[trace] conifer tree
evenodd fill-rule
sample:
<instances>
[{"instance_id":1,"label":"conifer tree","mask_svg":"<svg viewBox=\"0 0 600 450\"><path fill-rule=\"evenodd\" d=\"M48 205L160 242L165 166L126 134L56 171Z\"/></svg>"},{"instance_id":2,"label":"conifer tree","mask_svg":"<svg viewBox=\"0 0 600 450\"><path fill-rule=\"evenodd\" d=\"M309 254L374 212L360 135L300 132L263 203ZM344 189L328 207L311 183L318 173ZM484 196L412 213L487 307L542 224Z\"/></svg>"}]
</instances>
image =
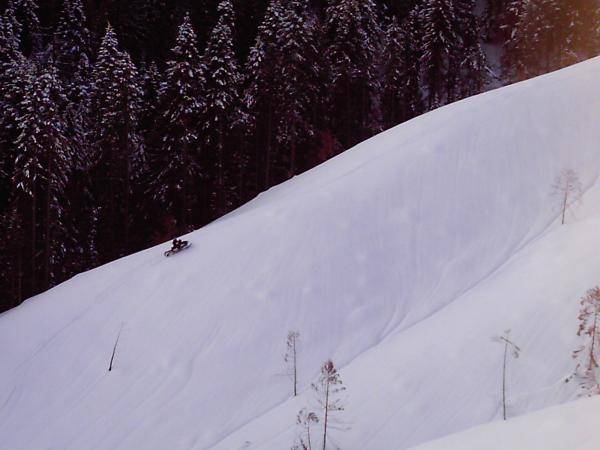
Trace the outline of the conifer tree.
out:
<instances>
[{"instance_id":1,"label":"conifer tree","mask_svg":"<svg viewBox=\"0 0 600 450\"><path fill-rule=\"evenodd\" d=\"M509 6L510 14L516 17L516 23L510 37L504 44L503 67L511 80L520 80L539 75L558 67L561 58L560 41L560 25L559 21L561 12L560 6L557 0L512 0Z\"/></svg>"},{"instance_id":2,"label":"conifer tree","mask_svg":"<svg viewBox=\"0 0 600 450\"><path fill-rule=\"evenodd\" d=\"M129 247L132 210L131 200L135 182L143 167L144 157L142 144L139 134L139 120L142 94L137 71L128 54L119 50L116 35L109 25L101 44L96 65L92 74L91 107L91 118L94 125L91 136L94 147L93 169L94 192L98 206L98 237L101 248L106 250L100 259L106 261L125 254Z\"/></svg>"},{"instance_id":3,"label":"conifer tree","mask_svg":"<svg viewBox=\"0 0 600 450\"><path fill-rule=\"evenodd\" d=\"M322 80L322 63L318 48L320 36L315 18L311 17L308 0L292 0L285 3L282 12L282 26L277 36L276 48L279 53L275 87L277 101L275 107L277 144L280 149L277 153L284 162L285 176L290 177L297 173L299 164L307 159L307 150L316 134L317 126L315 114L320 108L324 94L321 84ZM298 153L299 144L305 148L303 156Z\"/></svg>"},{"instance_id":4,"label":"conifer tree","mask_svg":"<svg viewBox=\"0 0 600 450\"><path fill-rule=\"evenodd\" d=\"M0 64L4 64L14 60L19 52L19 40L14 29L14 22L9 15L5 14L6 15L0 15Z\"/></svg>"},{"instance_id":5,"label":"conifer tree","mask_svg":"<svg viewBox=\"0 0 600 450\"><path fill-rule=\"evenodd\" d=\"M15 170L15 161L19 153L16 142L20 132L18 126L23 115L23 101L26 91L30 89L33 67L18 49L18 41L13 33L12 21L0 15L0 235L4 237L0 242L0 299L0 309L4 310L17 305L32 293L31 279L25 274L31 265L25 267L26 261L23 247L14 245L15 242L25 242L25 218L21 217L17 205L13 178Z\"/></svg>"},{"instance_id":6,"label":"conifer tree","mask_svg":"<svg viewBox=\"0 0 600 450\"><path fill-rule=\"evenodd\" d=\"M419 49L415 14L410 14L401 27L395 17L392 18L386 31L385 48L383 56L383 86L382 103L384 126L388 128L415 117L422 111L422 96L419 81Z\"/></svg>"},{"instance_id":7,"label":"conifer tree","mask_svg":"<svg viewBox=\"0 0 600 450\"><path fill-rule=\"evenodd\" d=\"M511 24L506 21L509 4L511 0L488 0L485 8L483 21L482 36L487 42L503 42L510 34L510 26Z\"/></svg>"},{"instance_id":8,"label":"conifer tree","mask_svg":"<svg viewBox=\"0 0 600 450\"><path fill-rule=\"evenodd\" d=\"M38 5L36 0L9 0L6 8L5 15L12 23L14 33L20 43L22 52L28 56L35 56L42 48L42 39L40 26L40 22L38 16Z\"/></svg>"},{"instance_id":9,"label":"conifer tree","mask_svg":"<svg viewBox=\"0 0 600 450\"><path fill-rule=\"evenodd\" d=\"M160 147L160 134L156 127L158 123L160 112L159 97L163 80L163 75L159 69L156 61L150 63L142 62L139 69L140 83L143 94L142 102L143 106L140 116L140 128L144 141L144 147L147 154L150 166L152 157L157 155ZM149 167L150 172L155 172L154 167Z\"/></svg>"},{"instance_id":10,"label":"conifer tree","mask_svg":"<svg viewBox=\"0 0 600 450\"><path fill-rule=\"evenodd\" d=\"M462 60L459 57L458 78L458 99L481 93L487 80L488 69L486 57L480 45L481 32L478 20L475 14L475 0L454 0L459 27L461 50L463 55Z\"/></svg>"},{"instance_id":11,"label":"conifer tree","mask_svg":"<svg viewBox=\"0 0 600 450\"><path fill-rule=\"evenodd\" d=\"M23 93L23 80L27 77L23 69L29 64L18 50L18 43L14 35L12 23L6 18L0 15L0 215L5 211L10 191L10 178L15 157L15 147L14 142L17 134L17 112Z\"/></svg>"},{"instance_id":12,"label":"conifer tree","mask_svg":"<svg viewBox=\"0 0 600 450\"><path fill-rule=\"evenodd\" d=\"M66 189L68 202L71 213L65 217L65 228L68 230L64 266L66 276L97 265L97 257L95 247L95 228L91 181L88 172L92 155L87 133L91 127L87 113L90 106L91 44L89 31L86 25L86 17L81 0L64 0L52 41L52 52L54 63L63 82L69 102L66 112L69 139L74 147L74 158L72 172Z\"/></svg>"},{"instance_id":13,"label":"conifer tree","mask_svg":"<svg viewBox=\"0 0 600 450\"><path fill-rule=\"evenodd\" d=\"M165 206L168 212L176 221L180 233L189 231L194 224L206 219L206 187L203 179L206 175L205 169L201 164L201 145L200 130L202 118L204 90L205 82L203 78L204 69L196 45L196 35L192 26L190 16L186 15L179 29L176 45L173 49L160 93L160 106L162 113L160 120L160 131L162 135L162 147L159 158L161 169L156 178L156 183L153 189L155 198ZM194 210L200 211L200 217L192 215Z\"/></svg>"},{"instance_id":14,"label":"conifer tree","mask_svg":"<svg viewBox=\"0 0 600 450\"><path fill-rule=\"evenodd\" d=\"M558 28L561 44L561 66L571 64L596 55L600 47L600 29L598 26L600 19L600 6L598 2L586 0L570 0L567 5L563 5L560 10L560 22Z\"/></svg>"},{"instance_id":15,"label":"conifer tree","mask_svg":"<svg viewBox=\"0 0 600 450\"><path fill-rule=\"evenodd\" d=\"M276 84L275 80L277 75L279 53L276 47L277 37L282 29L283 6L281 0L271 0L264 17L258 29L256 40L250 51L245 71L248 78L244 101L247 110L250 114L249 123L254 139L254 157L255 187L257 191L264 190L271 186L275 145L275 109L277 102Z\"/></svg>"},{"instance_id":16,"label":"conifer tree","mask_svg":"<svg viewBox=\"0 0 600 450\"><path fill-rule=\"evenodd\" d=\"M332 127L343 147L347 148L367 138L380 129L379 111L377 109L377 100L380 88L375 63L380 51L381 31L379 25L376 4L371 0L332 0L326 10L326 24L328 45L325 54L330 71L329 89Z\"/></svg>"},{"instance_id":17,"label":"conifer tree","mask_svg":"<svg viewBox=\"0 0 600 450\"><path fill-rule=\"evenodd\" d=\"M86 95L82 91L86 89L90 70L90 34L86 24L86 20L82 0L64 0L63 5L54 37L53 47L55 64L59 70L60 75L69 85L70 90L74 91L71 99L76 102L81 101L81 96Z\"/></svg>"},{"instance_id":18,"label":"conifer tree","mask_svg":"<svg viewBox=\"0 0 600 450\"><path fill-rule=\"evenodd\" d=\"M63 196L72 158L70 141L67 137L66 126L61 109L65 106L66 100L56 72L52 69L41 69L30 77L21 106L22 114L19 118L19 136L16 142L18 149L13 178L14 188L13 206L15 213L23 223L19 228L28 229L27 249L21 250L30 262L31 266L27 277L30 281L30 294L50 287L54 281L55 271L61 260L62 250L59 234L64 231L62 224L64 213ZM21 245L22 242L15 241L15 245Z\"/></svg>"},{"instance_id":19,"label":"conifer tree","mask_svg":"<svg viewBox=\"0 0 600 450\"><path fill-rule=\"evenodd\" d=\"M206 81L204 98L205 102L203 126L202 132L206 142L206 151L209 161L209 165L213 168L212 199L213 216L218 217L231 207L233 203L234 188L232 173L235 169L236 154L241 150L236 148L235 129L238 123L245 118L240 111L241 103L240 93L242 78L237 62L233 44L234 26L233 6L231 0L221 0L218 6L219 19L212 31L203 59L204 78Z\"/></svg>"},{"instance_id":20,"label":"conifer tree","mask_svg":"<svg viewBox=\"0 0 600 450\"><path fill-rule=\"evenodd\" d=\"M460 28L456 13L455 2L451 0L425 0L420 7L420 19L423 27L421 44L423 53L421 60L424 84L427 89L428 101L428 110L432 109L455 100L457 89L457 74L459 65L463 55L460 44Z\"/></svg>"}]
</instances>

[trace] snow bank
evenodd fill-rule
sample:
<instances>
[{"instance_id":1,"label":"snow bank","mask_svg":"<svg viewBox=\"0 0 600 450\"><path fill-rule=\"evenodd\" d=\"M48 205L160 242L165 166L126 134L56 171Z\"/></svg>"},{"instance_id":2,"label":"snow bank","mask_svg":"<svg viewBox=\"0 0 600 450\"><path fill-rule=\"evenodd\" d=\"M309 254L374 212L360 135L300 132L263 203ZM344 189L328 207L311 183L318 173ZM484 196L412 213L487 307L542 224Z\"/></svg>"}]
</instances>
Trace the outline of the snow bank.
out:
<instances>
[{"instance_id":1,"label":"snow bank","mask_svg":"<svg viewBox=\"0 0 600 450\"><path fill-rule=\"evenodd\" d=\"M462 433L417 447L412 450L499 450L516 449L539 450L597 450L600 446L600 435L598 431L597 416L600 409L600 399L596 398L576 402L551 408L506 422L500 422L475 428Z\"/></svg>"}]
</instances>

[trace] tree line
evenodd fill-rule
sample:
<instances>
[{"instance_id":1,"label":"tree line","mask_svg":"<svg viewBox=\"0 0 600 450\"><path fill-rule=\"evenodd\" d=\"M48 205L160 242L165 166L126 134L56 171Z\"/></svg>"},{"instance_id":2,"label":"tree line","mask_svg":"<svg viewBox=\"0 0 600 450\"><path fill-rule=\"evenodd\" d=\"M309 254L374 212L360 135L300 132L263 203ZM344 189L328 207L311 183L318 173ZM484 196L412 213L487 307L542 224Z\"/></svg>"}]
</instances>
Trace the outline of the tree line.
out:
<instances>
[{"instance_id":1,"label":"tree line","mask_svg":"<svg viewBox=\"0 0 600 450\"><path fill-rule=\"evenodd\" d=\"M488 0L484 11L475 12L475 0L430 0L390 1L357 0L153 1L11 0L0 2L0 306L2 311L80 272L205 225L271 187L318 164L378 132L440 106L477 93L494 83L508 83L552 70L593 55L598 50L598 3L585 0Z\"/></svg>"}]
</instances>

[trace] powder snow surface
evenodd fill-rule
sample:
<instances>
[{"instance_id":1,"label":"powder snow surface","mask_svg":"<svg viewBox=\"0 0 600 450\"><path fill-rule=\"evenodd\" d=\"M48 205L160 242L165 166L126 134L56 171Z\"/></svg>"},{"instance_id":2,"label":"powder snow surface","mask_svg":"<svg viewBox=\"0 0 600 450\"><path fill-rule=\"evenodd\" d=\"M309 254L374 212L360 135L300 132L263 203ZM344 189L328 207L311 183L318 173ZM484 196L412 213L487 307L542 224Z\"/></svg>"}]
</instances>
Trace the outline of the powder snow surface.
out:
<instances>
[{"instance_id":1,"label":"powder snow surface","mask_svg":"<svg viewBox=\"0 0 600 450\"><path fill-rule=\"evenodd\" d=\"M412 450L505 450L596 450L600 449L600 436L598 430L598 411L600 411L600 398L589 400L574 402L513 419L507 422L495 422L491 424L478 427L456 435L426 444Z\"/></svg>"},{"instance_id":2,"label":"powder snow surface","mask_svg":"<svg viewBox=\"0 0 600 450\"><path fill-rule=\"evenodd\" d=\"M0 316L0 450L157 449L284 450L291 447L297 432L294 420L299 409L316 405L310 386L325 359L333 358L347 387L346 410L338 416L329 441L345 450L402 449L501 418L500 394L502 346L491 339L508 328L523 351L521 359L509 362L509 416L515 416L576 398L576 384L563 382L573 371L572 350L576 348L578 298L600 281L600 186L596 185L600 164L600 59L596 59L546 76L484 94L434 111L372 138L328 162L273 189L228 216L186 237L194 246L171 258L162 256L167 244L139 253L78 276ZM550 194L555 175L567 167L577 171L586 190L582 205L569 212L565 227L558 222L560 200ZM293 399L282 359L288 330L298 330L301 335L299 362L300 396ZM106 372L116 336L122 327L113 372Z\"/></svg>"}]
</instances>

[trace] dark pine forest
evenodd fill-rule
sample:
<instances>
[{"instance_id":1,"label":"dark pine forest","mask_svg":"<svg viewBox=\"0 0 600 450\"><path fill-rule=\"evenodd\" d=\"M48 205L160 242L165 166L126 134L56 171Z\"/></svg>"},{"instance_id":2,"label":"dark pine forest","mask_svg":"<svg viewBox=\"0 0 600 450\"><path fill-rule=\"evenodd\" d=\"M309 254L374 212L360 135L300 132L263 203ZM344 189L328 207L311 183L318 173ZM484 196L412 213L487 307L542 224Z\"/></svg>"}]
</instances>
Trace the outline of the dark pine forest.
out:
<instances>
[{"instance_id":1,"label":"dark pine forest","mask_svg":"<svg viewBox=\"0 0 600 450\"><path fill-rule=\"evenodd\" d=\"M438 107L489 89L551 71L599 54L600 1L591 0L263 0L0 0L0 312L79 273L193 230L215 220L270 187L315 166L376 133Z\"/></svg>"}]
</instances>

